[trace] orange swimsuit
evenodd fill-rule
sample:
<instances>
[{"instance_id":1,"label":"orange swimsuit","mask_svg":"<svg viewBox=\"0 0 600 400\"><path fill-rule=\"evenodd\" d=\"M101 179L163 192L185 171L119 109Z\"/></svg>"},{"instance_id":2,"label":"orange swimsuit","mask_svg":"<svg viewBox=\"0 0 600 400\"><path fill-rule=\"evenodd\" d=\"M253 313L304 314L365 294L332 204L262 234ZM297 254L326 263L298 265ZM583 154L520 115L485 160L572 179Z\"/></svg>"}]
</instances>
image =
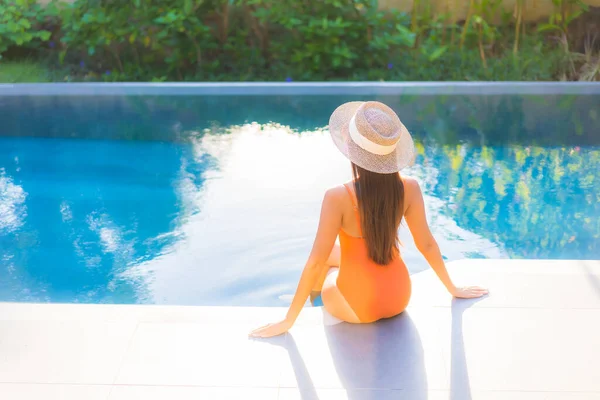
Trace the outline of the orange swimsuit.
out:
<instances>
[{"instance_id":1,"label":"orange swimsuit","mask_svg":"<svg viewBox=\"0 0 600 400\"><path fill-rule=\"evenodd\" d=\"M341 229L339 233L341 253L341 257L337 285L340 291L361 322L366 323L397 315L404 311L408 304L411 293L411 283L408 269L399 254L395 255L391 262L384 266L377 264L368 257L367 245L364 238L350 236ZM357 204L353 195L348 186L344 185L350 196L360 230L360 219Z\"/></svg>"}]
</instances>

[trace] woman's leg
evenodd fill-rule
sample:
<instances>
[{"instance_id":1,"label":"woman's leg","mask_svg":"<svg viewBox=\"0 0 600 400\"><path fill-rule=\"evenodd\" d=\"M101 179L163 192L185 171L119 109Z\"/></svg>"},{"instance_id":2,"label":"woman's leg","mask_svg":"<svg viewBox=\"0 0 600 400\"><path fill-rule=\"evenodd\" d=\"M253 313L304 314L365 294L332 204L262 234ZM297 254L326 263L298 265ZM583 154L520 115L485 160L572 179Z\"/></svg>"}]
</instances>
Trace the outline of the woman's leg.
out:
<instances>
[{"instance_id":1,"label":"woman's leg","mask_svg":"<svg viewBox=\"0 0 600 400\"><path fill-rule=\"evenodd\" d=\"M339 268L330 268L327 274L325 281L323 285L321 294L325 310L335 317L346 322L353 323L359 323L361 322L346 300L337 286L337 281L339 270Z\"/></svg>"},{"instance_id":2,"label":"woman's leg","mask_svg":"<svg viewBox=\"0 0 600 400\"><path fill-rule=\"evenodd\" d=\"M339 290L337 286L337 279L341 257L341 250L338 242L336 241L322 274L314 287L310 295L311 303L321 294L325 310L333 316L344 321L354 323L360 323L360 321Z\"/></svg>"}]
</instances>

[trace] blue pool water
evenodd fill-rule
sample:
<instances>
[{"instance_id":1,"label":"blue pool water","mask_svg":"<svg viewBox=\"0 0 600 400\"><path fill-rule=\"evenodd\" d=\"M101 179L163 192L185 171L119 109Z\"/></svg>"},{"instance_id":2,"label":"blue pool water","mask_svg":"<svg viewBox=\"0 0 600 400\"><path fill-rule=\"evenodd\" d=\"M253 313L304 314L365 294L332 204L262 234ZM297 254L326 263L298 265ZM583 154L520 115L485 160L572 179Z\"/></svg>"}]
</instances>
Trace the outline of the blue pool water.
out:
<instances>
[{"instance_id":1,"label":"blue pool water","mask_svg":"<svg viewBox=\"0 0 600 400\"><path fill-rule=\"evenodd\" d=\"M205 305L284 305L294 290L314 237L322 196L325 189L351 178L348 162L337 153L325 129L329 113L339 104L361 96L310 96L202 97L198 96L48 97L0 97L0 301L184 304ZM419 153L416 165L406 172L422 182L432 229L446 258L529 258L598 259L600 255L600 96L384 96L377 99L393 106L414 135ZM413 273L428 267L416 250L405 227L400 229L404 257Z\"/></svg>"}]
</instances>

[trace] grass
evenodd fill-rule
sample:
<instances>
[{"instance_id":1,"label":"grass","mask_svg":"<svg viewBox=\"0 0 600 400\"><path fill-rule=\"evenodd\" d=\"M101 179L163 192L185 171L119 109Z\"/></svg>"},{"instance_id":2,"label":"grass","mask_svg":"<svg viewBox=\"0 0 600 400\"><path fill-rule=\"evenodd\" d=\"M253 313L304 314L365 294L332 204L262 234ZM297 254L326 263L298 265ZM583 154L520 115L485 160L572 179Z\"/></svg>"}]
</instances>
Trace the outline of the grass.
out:
<instances>
[{"instance_id":1,"label":"grass","mask_svg":"<svg viewBox=\"0 0 600 400\"><path fill-rule=\"evenodd\" d=\"M0 83L30 83L51 82L56 80L52 78L56 75L51 70L36 62L27 60L23 61L0 61Z\"/></svg>"}]
</instances>

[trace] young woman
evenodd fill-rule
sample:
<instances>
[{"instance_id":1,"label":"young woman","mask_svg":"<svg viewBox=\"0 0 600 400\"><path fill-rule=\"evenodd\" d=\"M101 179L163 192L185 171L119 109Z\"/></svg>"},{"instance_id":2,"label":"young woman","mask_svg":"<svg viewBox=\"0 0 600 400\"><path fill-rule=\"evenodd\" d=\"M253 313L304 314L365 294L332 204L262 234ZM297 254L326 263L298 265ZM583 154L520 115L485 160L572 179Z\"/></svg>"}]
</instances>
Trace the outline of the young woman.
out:
<instances>
[{"instance_id":1,"label":"young woman","mask_svg":"<svg viewBox=\"0 0 600 400\"><path fill-rule=\"evenodd\" d=\"M404 217L417 246L451 295L461 298L476 298L488 293L482 287L456 287L449 277L438 246L427 225L423 197L417 180L398 174L400 170L414 162L415 150L411 136L394 111L384 104L377 102L349 102L338 107L331 116L329 127L335 145L352 163L353 181L328 190L324 196L319 225L314 244L287 315L283 321L266 325L251 332L252 337L269 337L282 334L291 328L309 296L313 297L320 292L325 309L336 318L351 323L368 323L398 315L407 307L412 292L409 273L400 253L398 239L398 228ZM339 235L339 247L335 242Z\"/></svg>"}]
</instances>

